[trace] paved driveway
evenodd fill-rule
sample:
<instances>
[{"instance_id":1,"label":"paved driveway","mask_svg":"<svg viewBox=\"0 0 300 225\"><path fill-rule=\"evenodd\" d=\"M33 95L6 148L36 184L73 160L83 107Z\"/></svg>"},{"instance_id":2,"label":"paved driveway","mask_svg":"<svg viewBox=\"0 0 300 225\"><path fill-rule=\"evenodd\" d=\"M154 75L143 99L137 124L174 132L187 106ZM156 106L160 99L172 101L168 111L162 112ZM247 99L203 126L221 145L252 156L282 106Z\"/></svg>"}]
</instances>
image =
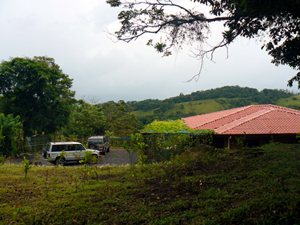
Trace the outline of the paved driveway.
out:
<instances>
[{"instance_id":1,"label":"paved driveway","mask_svg":"<svg viewBox=\"0 0 300 225\"><path fill-rule=\"evenodd\" d=\"M99 158L98 162L100 163L96 164L100 166L107 165L125 165L130 164L133 162L137 162L138 156L137 158L137 153L133 154L131 158L125 149L111 149L109 153L107 153L107 155L100 158ZM23 153L19 156L14 158L10 158L6 160L7 165L8 164L19 164L23 161L24 157L33 163L35 162L34 157L35 159L36 153ZM39 154L38 159L38 163L39 165L52 166L53 164L44 159L41 154ZM76 166L81 165L78 163L68 163L67 166Z\"/></svg>"},{"instance_id":2,"label":"paved driveway","mask_svg":"<svg viewBox=\"0 0 300 225\"><path fill-rule=\"evenodd\" d=\"M129 157L129 155L126 150L120 149L111 149L109 153L107 153L107 155L99 159L99 164L97 165L108 165L106 164L113 165L125 165L130 164L134 162L137 162L138 158L136 153L131 156L133 157Z\"/></svg>"}]
</instances>

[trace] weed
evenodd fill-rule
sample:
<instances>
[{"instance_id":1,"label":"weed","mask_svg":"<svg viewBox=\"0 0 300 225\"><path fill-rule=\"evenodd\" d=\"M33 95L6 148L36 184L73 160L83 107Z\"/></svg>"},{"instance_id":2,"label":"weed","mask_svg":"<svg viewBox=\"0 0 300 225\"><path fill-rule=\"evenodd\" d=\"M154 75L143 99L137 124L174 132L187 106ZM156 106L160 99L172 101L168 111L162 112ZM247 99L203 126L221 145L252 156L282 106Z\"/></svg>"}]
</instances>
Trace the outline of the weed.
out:
<instances>
[{"instance_id":1,"label":"weed","mask_svg":"<svg viewBox=\"0 0 300 225\"><path fill-rule=\"evenodd\" d=\"M56 158L55 163L56 166L60 166L58 165L64 166L66 162L65 159L65 157L70 153L65 152L65 150L62 150L59 156Z\"/></svg>"},{"instance_id":2,"label":"weed","mask_svg":"<svg viewBox=\"0 0 300 225\"><path fill-rule=\"evenodd\" d=\"M25 172L25 178L27 178L27 174L30 169L31 169L30 161L28 160L24 157L24 160L22 162L23 171Z\"/></svg>"},{"instance_id":3,"label":"weed","mask_svg":"<svg viewBox=\"0 0 300 225\"><path fill-rule=\"evenodd\" d=\"M5 156L0 156L0 165L3 165L5 161Z\"/></svg>"},{"instance_id":4,"label":"weed","mask_svg":"<svg viewBox=\"0 0 300 225\"><path fill-rule=\"evenodd\" d=\"M13 217L13 221L12 219L11 224L15 222L17 218L17 217L19 214L21 210L21 206L18 204L16 204L14 208L16 208L14 210Z\"/></svg>"},{"instance_id":5,"label":"weed","mask_svg":"<svg viewBox=\"0 0 300 225\"><path fill-rule=\"evenodd\" d=\"M39 153L36 153L34 160L34 165L39 165L38 159L39 157Z\"/></svg>"},{"instance_id":6,"label":"weed","mask_svg":"<svg viewBox=\"0 0 300 225\"><path fill-rule=\"evenodd\" d=\"M46 170L45 175L45 189L46 197L48 200L49 194L48 196L49 190L49 170Z\"/></svg>"}]
</instances>

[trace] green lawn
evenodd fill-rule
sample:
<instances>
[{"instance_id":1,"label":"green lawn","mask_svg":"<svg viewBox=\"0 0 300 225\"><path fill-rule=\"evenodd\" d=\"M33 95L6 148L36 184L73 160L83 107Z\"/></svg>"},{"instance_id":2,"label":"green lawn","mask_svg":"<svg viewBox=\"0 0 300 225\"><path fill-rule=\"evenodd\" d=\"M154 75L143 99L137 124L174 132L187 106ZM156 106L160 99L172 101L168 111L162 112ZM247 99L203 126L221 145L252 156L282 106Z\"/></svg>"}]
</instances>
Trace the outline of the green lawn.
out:
<instances>
[{"instance_id":1,"label":"green lawn","mask_svg":"<svg viewBox=\"0 0 300 225\"><path fill-rule=\"evenodd\" d=\"M0 224L169 224L300 224L300 145L284 145L272 143L258 150L243 150L237 151L221 150L209 151L195 148L188 151L172 161L143 166L85 167L40 167L32 166L25 179L23 166L11 165L0 165Z\"/></svg>"}]
</instances>

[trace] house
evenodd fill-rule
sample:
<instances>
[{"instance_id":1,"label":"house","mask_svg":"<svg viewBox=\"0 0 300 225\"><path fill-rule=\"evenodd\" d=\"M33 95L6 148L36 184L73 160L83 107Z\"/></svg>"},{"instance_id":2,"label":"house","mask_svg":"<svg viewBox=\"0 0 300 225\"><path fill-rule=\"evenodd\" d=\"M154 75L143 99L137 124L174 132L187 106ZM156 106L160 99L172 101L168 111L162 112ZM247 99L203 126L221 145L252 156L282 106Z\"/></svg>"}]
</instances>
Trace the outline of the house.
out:
<instances>
[{"instance_id":1,"label":"house","mask_svg":"<svg viewBox=\"0 0 300 225\"><path fill-rule=\"evenodd\" d=\"M210 129L215 131L214 142L216 147L222 148L226 147L230 148L237 144L238 140L243 138L248 147L256 146L260 146L267 143L271 140L283 143L297 143L296 135L300 132L300 111L273 105L250 105L248 106L221 111L184 118L183 120L187 126L197 130L206 129Z\"/></svg>"}]
</instances>

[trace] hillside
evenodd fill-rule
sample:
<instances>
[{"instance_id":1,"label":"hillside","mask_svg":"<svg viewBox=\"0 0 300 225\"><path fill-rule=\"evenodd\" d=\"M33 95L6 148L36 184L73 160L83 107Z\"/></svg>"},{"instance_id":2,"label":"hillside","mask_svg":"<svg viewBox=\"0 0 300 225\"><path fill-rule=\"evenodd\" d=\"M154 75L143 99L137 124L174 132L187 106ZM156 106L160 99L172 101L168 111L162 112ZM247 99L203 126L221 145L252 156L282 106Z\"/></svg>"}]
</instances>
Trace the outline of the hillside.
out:
<instances>
[{"instance_id":1,"label":"hillside","mask_svg":"<svg viewBox=\"0 0 300 225\"><path fill-rule=\"evenodd\" d=\"M300 109L300 95L292 93L285 90L265 89L259 92L257 89L245 87L233 86L227 86L219 88L203 91L198 91L187 95L181 94L178 96L166 99L165 100L149 99L137 102L127 102L136 109L132 112L143 124L151 123L154 119L159 120L178 119L185 117L228 109L254 104L272 104L295 109Z\"/></svg>"}]
</instances>

